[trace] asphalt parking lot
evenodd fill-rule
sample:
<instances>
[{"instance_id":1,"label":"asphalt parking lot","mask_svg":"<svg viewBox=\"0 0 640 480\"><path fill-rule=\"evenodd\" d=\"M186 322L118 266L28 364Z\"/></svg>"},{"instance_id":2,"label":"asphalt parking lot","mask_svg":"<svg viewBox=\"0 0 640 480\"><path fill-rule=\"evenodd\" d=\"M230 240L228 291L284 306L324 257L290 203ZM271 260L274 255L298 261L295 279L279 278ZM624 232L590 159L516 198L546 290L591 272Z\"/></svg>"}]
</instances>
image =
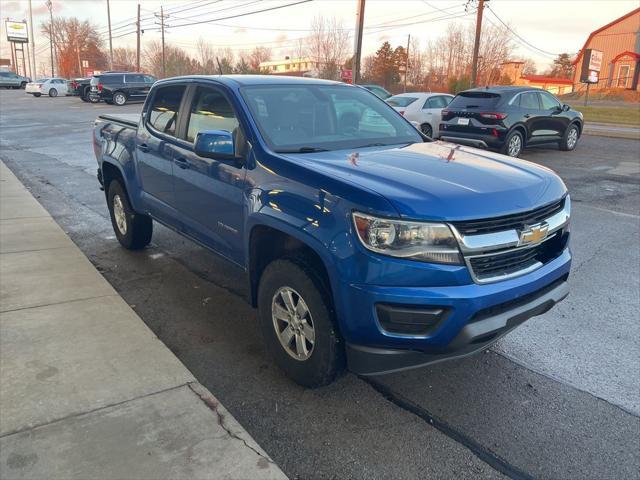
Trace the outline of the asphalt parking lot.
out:
<instances>
[{"instance_id":1,"label":"asphalt parking lot","mask_svg":"<svg viewBox=\"0 0 640 480\"><path fill-rule=\"evenodd\" d=\"M19 177L95 265L157 335L225 406L291 478L517 478L599 479L640 478L640 141L584 135L574 152L561 152L556 147L527 150L522 157L553 169L564 179L573 197L572 244L574 254L570 298L551 311L528 322L484 354L408 372L364 379L348 373L329 387L307 391L284 378L265 355L254 310L246 304L243 279L237 271L207 251L157 225L151 247L137 253L121 249L111 229L106 204L95 177L96 162L90 140L94 118L101 113L138 113L141 104L120 107L86 104L74 97L34 98L21 91L0 91L0 158Z\"/></svg>"}]
</instances>

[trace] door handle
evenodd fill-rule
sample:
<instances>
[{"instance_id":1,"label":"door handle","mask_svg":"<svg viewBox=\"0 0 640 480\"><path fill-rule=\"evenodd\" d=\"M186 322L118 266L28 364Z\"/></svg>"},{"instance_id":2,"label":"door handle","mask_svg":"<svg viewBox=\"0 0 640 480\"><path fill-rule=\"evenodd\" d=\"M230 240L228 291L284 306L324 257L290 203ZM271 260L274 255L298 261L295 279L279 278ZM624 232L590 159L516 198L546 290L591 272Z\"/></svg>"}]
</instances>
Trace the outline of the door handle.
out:
<instances>
[{"instance_id":1,"label":"door handle","mask_svg":"<svg viewBox=\"0 0 640 480\"><path fill-rule=\"evenodd\" d=\"M189 163L187 159L183 157L177 157L179 158L175 158L174 161L179 168L184 169L188 169L189 167Z\"/></svg>"},{"instance_id":2,"label":"door handle","mask_svg":"<svg viewBox=\"0 0 640 480\"><path fill-rule=\"evenodd\" d=\"M149 152L149 147L145 144L140 144L136 147L141 151L145 153Z\"/></svg>"}]
</instances>

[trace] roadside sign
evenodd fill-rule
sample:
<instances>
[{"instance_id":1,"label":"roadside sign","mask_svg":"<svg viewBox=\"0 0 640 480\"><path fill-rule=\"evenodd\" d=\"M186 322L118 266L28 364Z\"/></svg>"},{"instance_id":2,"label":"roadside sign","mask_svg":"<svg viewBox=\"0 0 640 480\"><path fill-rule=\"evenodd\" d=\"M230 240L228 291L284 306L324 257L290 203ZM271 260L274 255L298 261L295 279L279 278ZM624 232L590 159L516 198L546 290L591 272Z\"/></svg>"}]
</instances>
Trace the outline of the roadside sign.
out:
<instances>
[{"instance_id":1,"label":"roadside sign","mask_svg":"<svg viewBox=\"0 0 640 480\"><path fill-rule=\"evenodd\" d=\"M82 67L84 68L88 68L89 66L89 61L87 60L82 60Z\"/></svg>"},{"instance_id":2,"label":"roadside sign","mask_svg":"<svg viewBox=\"0 0 640 480\"><path fill-rule=\"evenodd\" d=\"M9 42L28 43L28 37L27 22L21 22L6 20L5 24L7 35L7 39Z\"/></svg>"},{"instance_id":3,"label":"roadside sign","mask_svg":"<svg viewBox=\"0 0 640 480\"><path fill-rule=\"evenodd\" d=\"M342 69L341 72L341 78L344 82L348 83L352 83L353 81L353 70L349 69Z\"/></svg>"},{"instance_id":4,"label":"roadside sign","mask_svg":"<svg viewBox=\"0 0 640 480\"><path fill-rule=\"evenodd\" d=\"M590 49L585 49L582 60L580 80L583 83L598 83L599 79L599 72L601 71L603 58L603 52L598 50Z\"/></svg>"},{"instance_id":5,"label":"roadside sign","mask_svg":"<svg viewBox=\"0 0 640 480\"><path fill-rule=\"evenodd\" d=\"M90 69L86 70L86 75L85 75L86 77L90 77L94 75L94 70L88 70Z\"/></svg>"}]
</instances>

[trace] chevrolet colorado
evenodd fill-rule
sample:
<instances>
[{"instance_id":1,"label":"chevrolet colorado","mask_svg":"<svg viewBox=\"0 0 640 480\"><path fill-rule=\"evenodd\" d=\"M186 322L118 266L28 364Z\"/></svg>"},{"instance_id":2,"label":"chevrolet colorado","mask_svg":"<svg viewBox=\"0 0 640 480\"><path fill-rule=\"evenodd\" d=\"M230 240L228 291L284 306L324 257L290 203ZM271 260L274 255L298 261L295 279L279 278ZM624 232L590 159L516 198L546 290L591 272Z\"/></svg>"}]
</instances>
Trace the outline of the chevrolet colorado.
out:
<instances>
[{"instance_id":1,"label":"chevrolet colorado","mask_svg":"<svg viewBox=\"0 0 640 480\"><path fill-rule=\"evenodd\" d=\"M139 118L103 115L95 121L93 144L98 163L98 179L105 193L116 237L126 249L142 249L151 241L154 220L215 252L246 272L248 297L258 313L264 340L276 363L295 381L310 388L330 383L345 366L360 375L371 375L411 368L480 351L529 318L544 313L568 294L570 197L562 180L547 168L491 152L433 140L421 134L389 105L362 87L314 79L271 76L191 76L162 80L153 85Z\"/></svg>"}]
</instances>

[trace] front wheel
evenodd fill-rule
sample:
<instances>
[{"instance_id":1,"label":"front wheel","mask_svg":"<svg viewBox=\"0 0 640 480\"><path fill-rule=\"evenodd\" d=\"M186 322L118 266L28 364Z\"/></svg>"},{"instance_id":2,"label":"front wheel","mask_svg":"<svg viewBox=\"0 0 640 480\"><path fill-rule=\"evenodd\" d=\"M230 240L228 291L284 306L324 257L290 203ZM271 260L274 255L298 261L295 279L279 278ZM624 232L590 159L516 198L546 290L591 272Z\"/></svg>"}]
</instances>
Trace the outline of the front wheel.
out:
<instances>
[{"instance_id":1,"label":"front wheel","mask_svg":"<svg viewBox=\"0 0 640 480\"><path fill-rule=\"evenodd\" d=\"M51 88L48 93L50 97L57 97L58 93L56 89L55 88Z\"/></svg>"},{"instance_id":2,"label":"front wheel","mask_svg":"<svg viewBox=\"0 0 640 480\"><path fill-rule=\"evenodd\" d=\"M33 93L34 97L40 97L41 95L41 93Z\"/></svg>"},{"instance_id":3,"label":"front wheel","mask_svg":"<svg viewBox=\"0 0 640 480\"><path fill-rule=\"evenodd\" d=\"M130 205L126 191L119 180L112 180L109 185L107 199L112 225L117 238L121 245L126 248L132 250L136 250L144 248L151 241L153 230L153 223L151 217L134 212Z\"/></svg>"},{"instance_id":4,"label":"front wheel","mask_svg":"<svg viewBox=\"0 0 640 480\"><path fill-rule=\"evenodd\" d=\"M524 145L524 137L518 130L514 130L507 135L504 145L501 149L501 153L505 154L512 157L519 157Z\"/></svg>"},{"instance_id":5,"label":"front wheel","mask_svg":"<svg viewBox=\"0 0 640 480\"><path fill-rule=\"evenodd\" d=\"M302 261L289 259L278 259L268 265L261 276L258 294L258 305L260 322L267 349L283 372L300 385L311 388L319 387L331 383L344 367L344 355L335 323L333 309L329 301L330 293L312 269Z\"/></svg>"},{"instance_id":6,"label":"front wheel","mask_svg":"<svg viewBox=\"0 0 640 480\"><path fill-rule=\"evenodd\" d=\"M20 84L20 88L22 89L25 89L26 88L27 82L23 82Z\"/></svg>"},{"instance_id":7,"label":"front wheel","mask_svg":"<svg viewBox=\"0 0 640 480\"><path fill-rule=\"evenodd\" d=\"M571 124L567 129L560 143L560 149L564 151L569 151L574 150L578 142L579 136L579 130L576 124Z\"/></svg>"}]
</instances>

